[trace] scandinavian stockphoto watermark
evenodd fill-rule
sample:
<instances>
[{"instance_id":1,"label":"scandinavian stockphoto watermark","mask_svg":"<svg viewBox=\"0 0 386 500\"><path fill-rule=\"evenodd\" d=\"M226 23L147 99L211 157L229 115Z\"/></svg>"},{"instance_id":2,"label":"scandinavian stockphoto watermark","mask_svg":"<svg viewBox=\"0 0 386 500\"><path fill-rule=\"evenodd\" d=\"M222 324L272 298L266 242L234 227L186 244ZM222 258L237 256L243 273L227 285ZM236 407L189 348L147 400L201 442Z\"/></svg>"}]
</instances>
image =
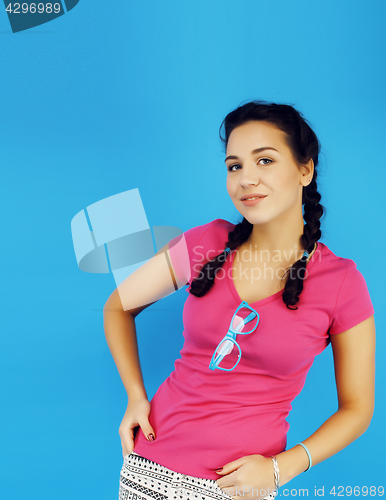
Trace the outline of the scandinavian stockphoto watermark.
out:
<instances>
[{"instance_id":1,"label":"scandinavian stockphoto watermark","mask_svg":"<svg viewBox=\"0 0 386 500\"><path fill-rule=\"evenodd\" d=\"M38 2L29 0L22 2L12 2L8 0L4 0L4 4L13 33L24 31L51 21L65 14L74 8L79 2L79 0L68 0L42 1Z\"/></svg>"},{"instance_id":2,"label":"scandinavian stockphoto watermark","mask_svg":"<svg viewBox=\"0 0 386 500\"><path fill-rule=\"evenodd\" d=\"M308 275L308 271L307 266L302 265L303 271L299 268L297 271L292 268L292 264L301 258L303 253L300 249L296 248L288 252L279 250L257 250L251 246L242 250L239 254L239 260L236 265L233 259L233 265L228 267L227 272L224 266L218 268L215 272L216 280L220 280L226 278L233 279L236 274L240 278L253 284L259 280L282 279L288 274L291 280L295 278L303 279L307 279ZM203 254L203 245L198 245L193 248L193 270L197 274L197 278L204 278L205 272L208 278L211 274L210 269L202 269L203 265L207 262L212 260L219 255L219 251L211 250ZM321 260L322 256L321 250L318 247L312 255L312 260ZM226 253L223 257L224 262L228 256Z\"/></svg>"}]
</instances>

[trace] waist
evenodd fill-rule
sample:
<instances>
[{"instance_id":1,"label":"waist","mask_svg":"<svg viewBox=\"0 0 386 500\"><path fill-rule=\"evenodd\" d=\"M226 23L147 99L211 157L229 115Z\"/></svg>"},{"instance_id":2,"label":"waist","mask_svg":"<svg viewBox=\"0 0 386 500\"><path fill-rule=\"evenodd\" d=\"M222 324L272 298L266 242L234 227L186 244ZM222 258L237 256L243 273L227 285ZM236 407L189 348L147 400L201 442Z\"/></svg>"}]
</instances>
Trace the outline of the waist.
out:
<instances>
[{"instance_id":1,"label":"waist","mask_svg":"<svg viewBox=\"0 0 386 500\"><path fill-rule=\"evenodd\" d=\"M208 413L186 409L182 411L171 412L166 415L152 410L149 420L155 432L156 439L152 442L147 441L140 427L137 431L134 450L138 454L171 469L184 474L216 480L219 476L213 471L226 463L248 455L257 454L268 456L279 453L285 449L286 443L286 436L289 426L285 419L283 414L276 413L251 414L243 412L230 412Z\"/></svg>"}]
</instances>

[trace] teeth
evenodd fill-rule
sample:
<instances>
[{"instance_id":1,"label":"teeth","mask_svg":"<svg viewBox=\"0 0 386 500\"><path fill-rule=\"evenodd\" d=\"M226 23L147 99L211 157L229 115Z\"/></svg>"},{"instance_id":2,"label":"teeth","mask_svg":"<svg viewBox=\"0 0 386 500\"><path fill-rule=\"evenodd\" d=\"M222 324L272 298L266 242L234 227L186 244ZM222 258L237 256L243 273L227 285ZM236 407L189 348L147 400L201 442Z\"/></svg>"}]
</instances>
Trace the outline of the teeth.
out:
<instances>
[{"instance_id":1,"label":"teeth","mask_svg":"<svg viewBox=\"0 0 386 500\"><path fill-rule=\"evenodd\" d=\"M243 201L245 201L254 200L260 198L258 197L254 197L252 198L248 198Z\"/></svg>"}]
</instances>

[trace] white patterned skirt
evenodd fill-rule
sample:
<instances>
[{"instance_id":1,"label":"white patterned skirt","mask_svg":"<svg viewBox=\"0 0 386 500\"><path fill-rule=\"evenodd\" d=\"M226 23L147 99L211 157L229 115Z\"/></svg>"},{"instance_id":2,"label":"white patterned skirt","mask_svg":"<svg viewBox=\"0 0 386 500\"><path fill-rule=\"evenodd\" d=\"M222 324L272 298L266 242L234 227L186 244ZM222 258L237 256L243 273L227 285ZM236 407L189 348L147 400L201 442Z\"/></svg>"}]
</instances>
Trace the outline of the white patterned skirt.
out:
<instances>
[{"instance_id":1,"label":"white patterned skirt","mask_svg":"<svg viewBox=\"0 0 386 500\"><path fill-rule=\"evenodd\" d=\"M119 492L119 500L235 500L218 486L217 482L213 479L200 478L176 472L133 452L125 457L120 475ZM273 500L277 494L276 489L263 499L265 500Z\"/></svg>"}]
</instances>

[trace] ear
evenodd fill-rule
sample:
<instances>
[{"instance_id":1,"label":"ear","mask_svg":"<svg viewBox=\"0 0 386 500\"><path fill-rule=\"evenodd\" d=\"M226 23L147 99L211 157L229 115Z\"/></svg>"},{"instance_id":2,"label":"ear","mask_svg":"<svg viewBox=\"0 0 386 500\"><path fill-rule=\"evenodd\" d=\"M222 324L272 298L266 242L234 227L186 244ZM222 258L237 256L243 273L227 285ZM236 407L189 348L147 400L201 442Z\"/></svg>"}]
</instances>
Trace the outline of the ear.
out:
<instances>
[{"instance_id":1,"label":"ear","mask_svg":"<svg viewBox=\"0 0 386 500\"><path fill-rule=\"evenodd\" d=\"M314 174L314 163L312 157L307 163L307 164L300 166L300 170L302 174L301 179L301 183L303 186L307 186L310 184L309 179L312 179Z\"/></svg>"}]
</instances>

